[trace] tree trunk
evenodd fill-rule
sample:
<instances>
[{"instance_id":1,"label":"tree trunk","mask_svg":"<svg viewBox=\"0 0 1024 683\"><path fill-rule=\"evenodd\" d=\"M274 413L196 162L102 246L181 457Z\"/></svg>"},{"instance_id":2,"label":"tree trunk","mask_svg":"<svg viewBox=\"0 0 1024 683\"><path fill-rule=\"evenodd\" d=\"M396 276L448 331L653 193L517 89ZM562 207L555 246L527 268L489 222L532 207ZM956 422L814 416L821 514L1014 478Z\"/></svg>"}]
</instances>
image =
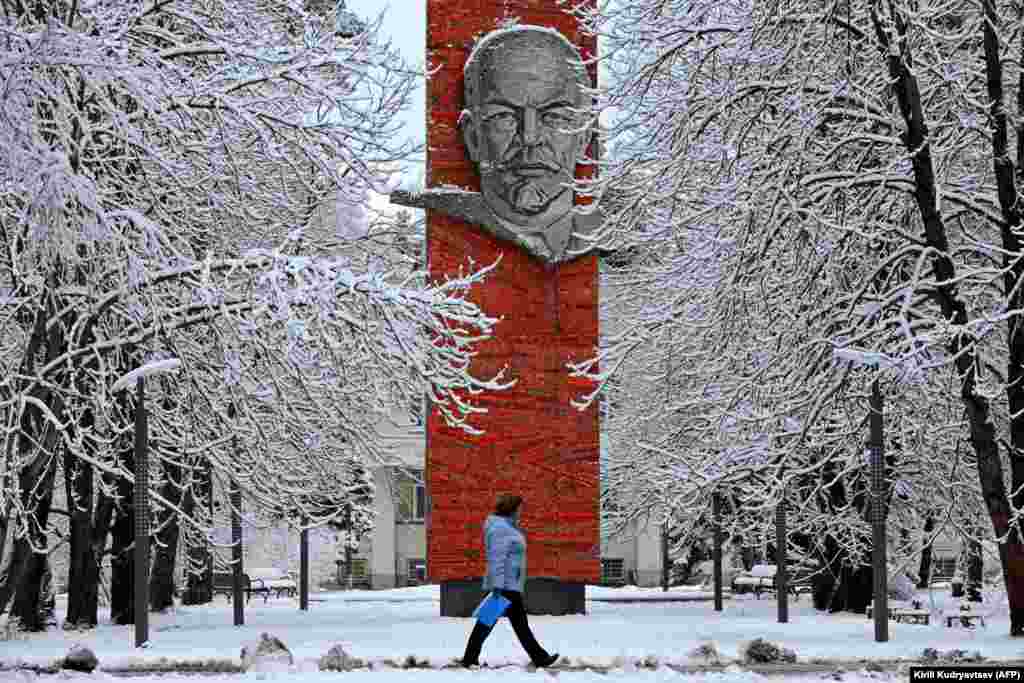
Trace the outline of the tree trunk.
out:
<instances>
[{"instance_id":1,"label":"tree trunk","mask_svg":"<svg viewBox=\"0 0 1024 683\"><path fill-rule=\"evenodd\" d=\"M186 574L185 580L186 586L182 596L182 604L189 605L205 604L212 601L212 578L210 574L210 553L207 544L199 542L194 542L187 547Z\"/></svg>"},{"instance_id":2,"label":"tree trunk","mask_svg":"<svg viewBox=\"0 0 1024 683\"><path fill-rule=\"evenodd\" d=\"M116 510L114 522L111 528L112 545L111 550L111 618L114 623L123 625L134 623L134 593L133 589L134 569L134 555L132 551L134 536L133 485L125 479L117 479L117 492L120 499L120 508ZM133 462L127 462L124 466L130 470L133 466Z\"/></svg>"},{"instance_id":3,"label":"tree trunk","mask_svg":"<svg viewBox=\"0 0 1024 683\"><path fill-rule=\"evenodd\" d=\"M186 605L204 604L212 601L212 558L208 542L193 542L187 546L186 573L186 588L182 597L182 603ZM183 511L188 515L192 514L196 504L210 506L212 471L208 463L198 481L194 482L191 491L184 502ZM203 571L196 571L201 567Z\"/></svg>"},{"instance_id":4,"label":"tree trunk","mask_svg":"<svg viewBox=\"0 0 1024 683\"><path fill-rule=\"evenodd\" d=\"M966 575L965 588L967 600L971 602L982 602L983 570L983 555L981 542L975 539L972 539L967 542Z\"/></svg>"},{"instance_id":5,"label":"tree trunk","mask_svg":"<svg viewBox=\"0 0 1024 683\"><path fill-rule=\"evenodd\" d=\"M93 553L96 559L97 565L96 581L97 585L96 596L96 602L99 603L99 592L103 581L102 570L103 559L107 553L107 538L111 533L116 507L116 500L101 490L96 507L92 538L93 548ZM113 483L111 475L104 475L105 479Z\"/></svg>"},{"instance_id":6,"label":"tree trunk","mask_svg":"<svg viewBox=\"0 0 1024 683\"><path fill-rule=\"evenodd\" d=\"M193 541L186 550L186 589L183 596L183 604L203 604L211 602L213 598L213 582L212 578L213 564L212 550L207 539L200 541ZM212 525L212 466L207 462L198 480L194 481L183 507L186 515L194 515L196 505L206 506L210 513L209 521Z\"/></svg>"},{"instance_id":7,"label":"tree trunk","mask_svg":"<svg viewBox=\"0 0 1024 683\"><path fill-rule=\"evenodd\" d=\"M812 597L815 608L833 613L844 611L863 613L873 598L873 570L870 565L850 566L847 554L833 537L826 537L825 542L825 553L818 559L825 565L825 569L817 574L812 581ZM830 560L825 564L826 556Z\"/></svg>"},{"instance_id":8,"label":"tree trunk","mask_svg":"<svg viewBox=\"0 0 1024 683\"><path fill-rule=\"evenodd\" d=\"M154 557L150 582L150 608L155 611L163 611L174 605L175 585L174 580L175 560L177 552L179 533L179 524L176 517L169 520L154 544Z\"/></svg>"},{"instance_id":9,"label":"tree trunk","mask_svg":"<svg viewBox=\"0 0 1024 683\"><path fill-rule=\"evenodd\" d=\"M925 519L924 532L926 541L922 548L918 576L917 589L926 589L930 582L931 570L933 551L933 544L930 537L934 530L935 522L934 518L930 516Z\"/></svg>"},{"instance_id":10,"label":"tree trunk","mask_svg":"<svg viewBox=\"0 0 1024 683\"><path fill-rule=\"evenodd\" d=\"M10 502L0 515L0 587L6 581L4 572L6 544L8 539L8 534L11 511L11 505ZM4 479L0 477L0 486L4 486ZM3 603L0 603L0 613L2 613Z\"/></svg>"},{"instance_id":11,"label":"tree trunk","mask_svg":"<svg viewBox=\"0 0 1024 683\"><path fill-rule=\"evenodd\" d=\"M122 511L117 514L111 530L112 537L111 580L110 592L111 598L111 618L114 624L134 624L134 599L132 587L134 564L133 554L130 548L133 534L132 517L128 512Z\"/></svg>"},{"instance_id":12,"label":"tree trunk","mask_svg":"<svg viewBox=\"0 0 1024 683\"><path fill-rule=\"evenodd\" d=\"M937 182L921 93L913 68L912 42L906 39L907 22L894 5L889 4L890 17L882 18L879 3L870 10L879 41L887 57L892 92L907 130L901 137L907 150L911 152L914 178L914 195L923 224L925 244L936 253L931 262L936 284L929 292L950 325L966 329L969 318L966 304L956 285L957 274L939 205ZM1011 504L1006 489L989 399L977 391L978 354L974 337L968 334L955 335L946 346L960 379L960 396L966 410L983 498L997 538L1007 538L999 548L1010 608L1010 636L1024 636L1024 550L1017 522L1011 526ZM1024 275L1024 263L1017 257L1023 248L1017 231L1022 222L1013 162L1008 147L1008 120L1003 91L1003 62L997 29L1002 23L994 0L981 0L986 20L980 22L983 40L987 92L990 106L991 150L999 201L1004 219L1000 227L1004 257L1003 289L1007 310L1018 310L1024 301L1024 290L1019 286ZM1019 334L1020 317L1008 318L1008 353L1006 390L1010 419L1010 447L1008 455L1012 474L1011 489L1019 493L1024 485L1024 386L1024 335ZM886 23L892 23L898 35L891 37ZM1017 127L1018 147L1023 131Z\"/></svg>"},{"instance_id":13,"label":"tree trunk","mask_svg":"<svg viewBox=\"0 0 1024 683\"><path fill-rule=\"evenodd\" d=\"M873 580L874 570L870 564L864 564L854 568L848 568L849 576L845 603L833 611L843 610L859 613L864 613L867 606L873 602Z\"/></svg>"},{"instance_id":14,"label":"tree trunk","mask_svg":"<svg viewBox=\"0 0 1024 683\"><path fill-rule=\"evenodd\" d=\"M741 561L745 571L750 571L755 563L755 549L746 545L742 545L740 551Z\"/></svg>"},{"instance_id":15,"label":"tree trunk","mask_svg":"<svg viewBox=\"0 0 1024 683\"><path fill-rule=\"evenodd\" d=\"M64 628L93 628L98 623L99 561L94 542L93 522L94 492L94 476L92 466L69 453L65 457L65 486L70 514L68 600Z\"/></svg>"},{"instance_id":16,"label":"tree trunk","mask_svg":"<svg viewBox=\"0 0 1024 683\"><path fill-rule=\"evenodd\" d=\"M20 630L37 632L46 630L47 625L42 618L41 604L45 597L43 590L43 578L47 571L47 555L29 551L22 578L15 593L10 615L10 619L16 619Z\"/></svg>"},{"instance_id":17,"label":"tree trunk","mask_svg":"<svg viewBox=\"0 0 1024 683\"><path fill-rule=\"evenodd\" d=\"M40 608L42 581L47 569L47 554L34 552L33 546L45 548L47 544L45 531L52 501L55 472L55 458L41 456L37 463L24 470L21 476L23 496L26 500L26 511L30 513L26 534L16 541L14 548L15 556L11 566L9 579L5 589L14 593L9 618L18 620L20 630L28 631L44 631L47 625L41 618ZM37 478L33 473L42 468L41 478ZM52 447L54 440L47 439L48 445ZM10 599L9 593L2 598Z\"/></svg>"},{"instance_id":18,"label":"tree trunk","mask_svg":"<svg viewBox=\"0 0 1024 683\"><path fill-rule=\"evenodd\" d=\"M678 584L685 584L689 582L694 570L699 563L708 559L708 554L707 547L700 540L695 540L692 544L685 563L682 566L680 575L673 577L670 571L669 573L670 582L674 580Z\"/></svg>"},{"instance_id":19,"label":"tree trunk","mask_svg":"<svg viewBox=\"0 0 1024 683\"><path fill-rule=\"evenodd\" d=\"M822 569L812 578L812 599L815 609L824 611L829 608L840 577L841 559L838 555L840 551L838 545L832 537L825 537L824 546L818 553L818 559Z\"/></svg>"},{"instance_id":20,"label":"tree trunk","mask_svg":"<svg viewBox=\"0 0 1024 683\"><path fill-rule=\"evenodd\" d=\"M175 593L174 574L180 531L177 511L166 507L160 514L157 527L160 531L155 537L152 570L150 578L150 609L161 611L173 606ZM165 462L164 467L166 478L160 492L162 497L178 507L181 501L181 465L172 465Z\"/></svg>"}]
</instances>

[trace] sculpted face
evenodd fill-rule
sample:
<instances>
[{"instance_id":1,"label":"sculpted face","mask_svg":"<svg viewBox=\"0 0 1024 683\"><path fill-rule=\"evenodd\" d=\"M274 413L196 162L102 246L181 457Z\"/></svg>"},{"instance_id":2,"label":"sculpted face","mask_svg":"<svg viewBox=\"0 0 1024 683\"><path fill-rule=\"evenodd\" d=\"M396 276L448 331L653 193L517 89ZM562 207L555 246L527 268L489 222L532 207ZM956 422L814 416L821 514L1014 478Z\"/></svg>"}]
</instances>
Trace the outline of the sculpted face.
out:
<instances>
[{"instance_id":1,"label":"sculpted face","mask_svg":"<svg viewBox=\"0 0 1024 683\"><path fill-rule=\"evenodd\" d=\"M468 102L471 120L464 129L468 151L479 168L484 199L500 218L517 225L542 227L548 214L568 212L572 204L572 194L567 185L573 178L576 160L586 139L581 127L580 109L583 95L575 72L568 62L573 56L559 37L542 32L523 31L501 36L487 44L480 57L477 86L473 102Z\"/></svg>"}]
</instances>

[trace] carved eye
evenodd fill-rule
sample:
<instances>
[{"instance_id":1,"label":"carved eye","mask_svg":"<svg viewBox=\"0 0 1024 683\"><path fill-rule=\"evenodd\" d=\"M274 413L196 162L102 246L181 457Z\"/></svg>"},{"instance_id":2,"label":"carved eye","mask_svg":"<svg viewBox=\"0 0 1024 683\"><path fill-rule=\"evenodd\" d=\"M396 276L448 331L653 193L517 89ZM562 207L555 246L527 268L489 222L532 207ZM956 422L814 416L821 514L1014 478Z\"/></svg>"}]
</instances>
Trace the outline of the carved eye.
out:
<instances>
[{"instance_id":1,"label":"carved eye","mask_svg":"<svg viewBox=\"0 0 1024 683\"><path fill-rule=\"evenodd\" d=\"M487 116L486 121L489 125L502 132L515 132L518 122L515 114L508 111L499 111Z\"/></svg>"},{"instance_id":2,"label":"carved eye","mask_svg":"<svg viewBox=\"0 0 1024 683\"><path fill-rule=\"evenodd\" d=\"M556 128L567 128L572 126L574 122L574 118L571 111L564 109L554 109L542 113L542 121L545 126Z\"/></svg>"}]
</instances>

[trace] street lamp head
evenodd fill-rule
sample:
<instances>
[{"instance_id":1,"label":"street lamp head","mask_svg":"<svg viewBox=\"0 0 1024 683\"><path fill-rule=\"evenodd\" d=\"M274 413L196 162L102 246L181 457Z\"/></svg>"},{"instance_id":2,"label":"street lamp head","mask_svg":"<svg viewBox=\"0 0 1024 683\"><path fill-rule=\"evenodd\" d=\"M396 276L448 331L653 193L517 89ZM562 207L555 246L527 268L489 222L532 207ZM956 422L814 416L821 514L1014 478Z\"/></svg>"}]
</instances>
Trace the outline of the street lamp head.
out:
<instances>
[{"instance_id":1,"label":"street lamp head","mask_svg":"<svg viewBox=\"0 0 1024 683\"><path fill-rule=\"evenodd\" d=\"M111 392L117 392L132 386L140 379L150 375L176 371L181 365L180 359L174 358L170 358L151 362L134 369L123 375L111 386Z\"/></svg>"}]
</instances>

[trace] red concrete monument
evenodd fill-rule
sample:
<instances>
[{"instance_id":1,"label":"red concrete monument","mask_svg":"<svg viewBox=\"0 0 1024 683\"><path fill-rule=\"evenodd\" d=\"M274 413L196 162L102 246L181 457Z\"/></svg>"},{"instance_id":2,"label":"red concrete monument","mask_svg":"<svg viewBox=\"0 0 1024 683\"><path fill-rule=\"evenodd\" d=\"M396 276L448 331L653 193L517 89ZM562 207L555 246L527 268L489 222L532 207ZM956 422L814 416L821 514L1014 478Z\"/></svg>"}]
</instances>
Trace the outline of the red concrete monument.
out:
<instances>
[{"instance_id":1,"label":"red concrete monument","mask_svg":"<svg viewBox=\"0 0 1024 683\"><path fill-rule=\"evenodd\" d=\"M507 364L517 383L512 389L476 398L489 411L474 420L485 433L477 438L447 427L435 409L428 414L426 452L428 576L442 585L441 615L468 616L480 598L480 580L485 570L482 524L499 492L519 493L525 500L521 522L528 539L526 603L530 613L584 613L585 584L599 580L599 432L596 406L579 413L569 401L592 387L570 377L565 364L592 356L598 343L597 258L584 239L599 216L572 211L578 202L568 184L592 169L576 163L592 140L587 115L595 70L580 65L595 53L594 39L581 36L575 19L558 0L427 0L427 64L437 70L427 83L427 188L418 194L395 193L393 202L427 209L428 268L433 280L457 273L470 259L479 266L502 260L474 297L488 314L502 317L493 339L483 344L472 368L481 376L491 376Z\"/></svg>"}]
</instances>

